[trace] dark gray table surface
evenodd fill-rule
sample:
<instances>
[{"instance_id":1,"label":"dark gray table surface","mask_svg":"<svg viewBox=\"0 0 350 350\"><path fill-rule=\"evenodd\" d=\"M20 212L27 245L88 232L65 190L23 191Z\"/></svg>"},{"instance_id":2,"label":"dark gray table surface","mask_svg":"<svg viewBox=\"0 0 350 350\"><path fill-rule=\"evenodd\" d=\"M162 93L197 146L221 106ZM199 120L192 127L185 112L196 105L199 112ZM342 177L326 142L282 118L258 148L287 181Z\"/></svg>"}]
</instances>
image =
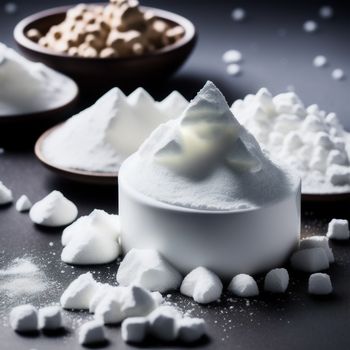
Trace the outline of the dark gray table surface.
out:
<instances>
[{"instance_id":1,"label":"dark gray table surface","mask_svg":"<svg viewBox=\"0 0 350 350\"><path fill-rule=\"evenodd\" d=\"M175 11L193 20L199 32L199 41L194 53L182 69L170 81L159 81L151 91L155 97L161 98L174 89L179 89L187 98L191 98L207 79L213 80L222 90L230 102L266 85L273 93L285 91L288 86L293 86L306 103L317 103L326 110L335 111L346 126L350 128L349 79L340 82L332 80L330 76L333 68L340 67L350 76L350 11L342 1L334 1L335 17L331 20L318 19L317 11L323 2L317 1L302 2L288 1L164 1L149 0L142 3ZM237 299L225 295L220 302L207 306L197 306L188 299L173 293L165 299L184 309L191 310L193 315L202 316L208 321L210 339L196 346L208 349L242 349L246 350L265 349L334 349L345 350L350 348L349 322L350 316L350 243L332 244L337 262L329 270L336 291L331 298L312 298L307 293L307 275L291 273L291 284L287 294L280 296L270 296L263 293L253 300ZM27 215L17 213L12 205L0 208L0 269L5 268L16 257L30 256L44 271L51 286L47 291L28 297L17 298L7 293L0 293L0 350L14 349L80 349L73 327L89 316L85 314L66 314L70 329L65 335L26 337L17 336L8 326L7 315L11 306L25 302L31 302L38 306L58 301L60 294L73 278L89 268L71 268L60 261L60 230L44 230L32 225ZM117 212L117 184L113 187L99 187L77 184L58 178L40 165L30 150L15 152L8 151L0 155L0 179L13 190L16 198L24 192L35 202L54 189L60 190L78 205L80 215L86 214L96 207L111 212ZM333 217L350 218L348 202L304 204L302 210L302 235L325 234L327 222ZM14 47L11 31L16 22L23 17L39 10L72 2L62 1L17 0L18 10L13 16L3 13L4 0L0 2L0 40ZM230 77L225 72L225 66L221 60L222 53L229 48L240 49L244 56L241 77ZM90 268L100 281L114 281L117 264ZM111 340L109 347L121 349L132 348L121 341L119 328L109 328L107 332ZM247 11L247 21L235 24L230 18L230 11L237 6L243 6ZM330 64L326 69L317 69L312 66L312 58L318 54L323 54L328 57ZM306 34L302 29L303 21L316 18L320 28L316 34ZM176 344L163 347L159 344L148 344L147 347L162 348L180 348ZM80 106L87 106L96 96L80 101Z\"/></svg>"}]
</instances>

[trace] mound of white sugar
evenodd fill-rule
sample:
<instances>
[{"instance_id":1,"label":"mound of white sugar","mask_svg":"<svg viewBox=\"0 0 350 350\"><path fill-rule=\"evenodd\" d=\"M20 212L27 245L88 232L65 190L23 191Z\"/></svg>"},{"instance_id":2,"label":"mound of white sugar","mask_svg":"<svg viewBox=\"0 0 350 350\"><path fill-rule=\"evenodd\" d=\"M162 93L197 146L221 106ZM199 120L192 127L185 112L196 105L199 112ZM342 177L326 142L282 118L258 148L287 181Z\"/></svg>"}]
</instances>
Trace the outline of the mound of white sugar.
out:
<instances>
[{"instance_id":1,"label":"mound of white sugar","mask_svg":"<svg viewBox=\"0 0 350 350\"><path fill-rule=\"evenodd\" d=\"M255 95L248 94L243 100L238 100L232 105L232 110L237 119L255 136L260 145L278 160L287 164L302 178L302 193L338 193L350 191L350 170L349 155L348 134L343 128L334 113L327 113L314 104L306 108L300 98L293 92L284 93L274 96L265 88L261 88Z\"/></svg>"},{"instance_id":2,"label":"mound of white sugar","mask_svg":"<svg viewBox=\"0 0 350 350\"><path fill-rule=\"evenodd\" d=\"M137 285L152 291L164 292L168 290L176 289L181 285L182 277L179 272L172 267L159 253L153 250L147 249L142 250L140 249L131 249L126 255L120 265L117 274L117 281L121 286Z\"/></svg>"},{"instance_id":3,"label":"mound of white sugar","mask_svg":"<svg viewBox=\"0 0 350 350\"><path fill-rule=\"evenodd\" d=\"M331 280L328 274L322 273L314 273L309 277L308 286L308 291L310 294L319 295L327 295L332 293L333 289Z\"/></svg>"},{"instance_id":4,"label":"mound of white sugar","mask_svg":"<svg viewBox=\"0 0 350 350\"><path fill-rule=\"evenodd\" d=\"M188 103L176 90L161 102L156 102L144 89L140 88L127 97L118 88L114 88L98 99L95 104L69 119L64 125L53 132L44 142L42 148L43 155L51 163L61 167L100 172L116 172L124 159L137 150L140 145L158 125L178 116L186 107Z\"/></svg>"},{"instance_id":5,"label":"mound of white sugar","mask_svg":"<svg viewBox=\"0 0 350 350\"><path fill-rule=\"evenodd\" d=\"M251 297L256 296L259 294L259 290L256 282L252 276L245 274L239 274L232 278L232 279L228 287L228 290L235 295L239 297Z\"/></svg>"},{"instance_id":6,"label":"mound of white sugar","mask_svg":"<svg viewBox=\"0 0 350 350\"><path fill-rule=\"evenodd\" d=\"M219 299L221 295L223 287L222 283L218 276L204 267L198 267L189 273L184 279L181 285L180 292L184 295L191 297L197 302L201 304L205 304L213 302Z\"/></svg>"},{"instance_id":7,"label":"mound of white sugar","mask_svg":"<svg viewBox=\"0 0 350 350\"><path fill-rule=\"evenodd\" d=\"M260 147L252 135L247 132L237 121L230 110L223 96L213 83L208 82L186 109L178 118L158 127L142 145L139 150L126 160L123 167L128 183L137 191L162 202L184 207L207 210L231 210L256 207L283 198L299 185L299 180L274 163L261 151Z\"/></svg>"},{"instance_id":8,"label":"mound of white sugar","mask_svg":"<svg viewBox=\"0 0 350 350\"><path fill-rule=\"evenodd\" d=\"M13 330L20 332L34 332L38 330L38 313L35 307L29 304L21 305L16 307L11 310L10 315L10 324Z\"/></svg>"},{"instance_id":9,"label":"mound of white sugar","mask_svg":"<svg viewBox=\"0 0 350 350\"><path fill-rule=\"evenodd\" d=\"M22 195L16 202L16 210L19 212L24 212L29 211L32 206L32 204L28 197L26 195Z\"/></svg>"},{"instance_id":10,"label":"mound of white sugar","mask_svg":"<svg viewBox=\"0 0 350 350\"><path fill-rule=\"evenodd\" d=\"M9 189L0 181L0 205L2 205L12 203L13 199L12 191Z\"/></svg>"},{"instance_id":11,"label":"mound of white sugar","mask_svg":"<svg viewBox=\"0 0 350 350\"><path fill-rule=\"evenodd\" d=\"M329 222L328 227L327 236L329 239L340 240L347 240L350 238L349 225L347 220L341 219L333 219Z\"/></svg>"},{"instance_id":12,"label":"mound of white sugar","mask_svg":"<svg viewBox=\"0 0 350 350\"><path fill-rule=\"evenodd\" d=\"M264 284L264 290L273 293L283 293L287 290L289 282L289 276L288 271L284 268L277 268L268 272L265 277Z\"/></svg>"},{"instance_id":13,"label":"mound of white sugar","mask_svg":"<svg viewBox=\"0 0 350 350\"><path fill-rule=\"evenodd\" d=\"M6 268L0 270L0 293L2 293L5 301L7 298L9 303L22 298L29 301L33 296L37 296L51 288L53 288L53 282L48 279L43 271L39 267L38 265L33 262L31 258L27 257L17 258L11 261Z\"/></svg>"},{"instance_id":14,"label":"mound of white sugar","mask_svg":"<svg viewBox=\"0 0 350 350\"><path fill-rule=\"evenodd\" d=\"M78 210L75 204L66 198L61 192L57 191L53 191L48 195L41 200L35 203L32 207L29 214L31 220L35 223L39 225L51 227L55 227L64 226L69 224L73 222L76 218L78 214Z\"/></svg>"},{"instance_id":15,"label":"mound of white sugar","mask_svg":"<svg viewBox=\"0 0 350 350\"><path fill-rule=\"evenodd\" d=\"M120 236L120 224L118 215L111 215L101 210L95 210L88 216L83 216L64 230L62 236L62 244L64 248L61 255L61 260L67 263L78 265L97 264L103 264L108 263L114 260L119 256L121 249L118 240Z\"/></svg>"},{"instance_id":16,"label":"mound of white sugar","mask_svg":"<svg viewBox=\"0 0 350 350\"><path fill-rule=\"evenodd\" d=\"M72 80L40 63L34 63L26 59L18 54L13 50L0 43L0 80L1 84L0 95L0 115L12 115L39 112L51 109L57 108L69 102L76 93L77 89L76 85Z\"/></svg>"}]
</instances>

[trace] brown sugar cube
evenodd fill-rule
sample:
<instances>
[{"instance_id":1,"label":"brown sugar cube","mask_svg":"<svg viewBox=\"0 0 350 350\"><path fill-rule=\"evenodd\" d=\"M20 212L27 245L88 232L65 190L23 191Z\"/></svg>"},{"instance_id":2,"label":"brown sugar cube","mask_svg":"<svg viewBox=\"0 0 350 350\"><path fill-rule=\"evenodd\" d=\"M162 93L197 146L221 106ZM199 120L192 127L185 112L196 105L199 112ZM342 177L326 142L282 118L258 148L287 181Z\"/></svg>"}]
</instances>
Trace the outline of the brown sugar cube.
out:
<instances>
[{"instance_id":1,"label":"brown sugar cube","mask_svg":"<svg viewBox=\"0 0 350 350\"><path fill-rule=\"evenodd\" d=\"M74 56L78 56L79 52L78 47L74 47L76 46L72 47L69 48L67 53L69 54L67 55Z\"/></svg>"},{"instance_id":2,"label":"brown sugar cube","mask_svg":"<svg viewBox=\"0 0 350 350\"><path fill-rule=\"evenodd\" d=\"M155 20L152 25L148 27L146 32L145 34L147 37L150 43L154 45L155 47L159 47L163 46L163 38L168 28L168 24L165 22L161 20Z\"/></svg>"},{"instance_id":3,"label":"brown sugar cube","mask_svg":"<svg viewBox=\"0 0 350 350\"><path fill-rule=\"evenodd\" d=\"M123 31L131 30L132 29L141 30L145 28L146 27L146 23L144 19L144 15L142 11L136 6L125 6L121 9L120 18L120 25L118 26L118 30Z\"/></svg>"},{"instance_id":4,"label":"brown sugar cube","mask_svg":"<svg viewBox=\"0 0 350 350\"><path fill-rule=\"evenodd\" d=\"M88 34L85 38L85 43L87 43L92 47L97 50L99 50L101 49L105 46L105 42L98 37L92 34Z\"/></svg>"},{"instance_id":5,"label":"brown sugar cube","mask_svg":"<svg viewBox=\"0 0 350 350\"><path fill-rule=\"evenodd\" d=\"M177 41L183 37L185 33L185 31L183 27L181 26L176 26L172 28L171 28L166 31L165 36L170 42L171 43L173 43Z\"/></svg>"},{"instance_id":6,"label":"brown sugar cube","mask_svg":"<svg viewBox=\"0 0 350 350\"><path fill-rule=\"evenodd\" d=\"M26 36L30 39L35 42L38 42L41 37L42 37L41 33L37 29L33 28L27 31Z\"/></svg>"},{"instance_id":7,"label":"brown sugar cube","mask_svg":"<svg viewBox=\"0 0 350 350\"><path fill-rule=\"evenodd\" d=\"M142 55L145 51L144 46L140 43L134 43L132 46L132 52L136 55Z\"/></svg>"},{"instance_id":8,"label":"brown sugar cube","mask_svg":"<svg viewBox=\"0 0 350 350\"><path fill-rule=\"evenodd\" d=\"M49 45L48 41L46 37L43 37L39 39L38 44L44 47L49 47Z\"/></svg>"},{"instance_id":9,"label":"brown sugar cube","mask_svg":"<svg viewBox=\"0 0 350 350\"><path fill-rule=\"evenodd\" d=\"M99 52L99 57L104 58L116 57L117 56L117 52L112 48L111 47L107 47L103 49L102 49L100 53Z\"/></svg>"},{"instance_id":10,"label":"brown sugar cube","mask_svg":"<svg viewBox=\"0 0 350 350\"><path fill-rule=\"evenodd\" d=\"M82 53L83 58L84 57L93 58L98 56L97 50L91 47L86 48Z\"/></svg>"}]
</instances>

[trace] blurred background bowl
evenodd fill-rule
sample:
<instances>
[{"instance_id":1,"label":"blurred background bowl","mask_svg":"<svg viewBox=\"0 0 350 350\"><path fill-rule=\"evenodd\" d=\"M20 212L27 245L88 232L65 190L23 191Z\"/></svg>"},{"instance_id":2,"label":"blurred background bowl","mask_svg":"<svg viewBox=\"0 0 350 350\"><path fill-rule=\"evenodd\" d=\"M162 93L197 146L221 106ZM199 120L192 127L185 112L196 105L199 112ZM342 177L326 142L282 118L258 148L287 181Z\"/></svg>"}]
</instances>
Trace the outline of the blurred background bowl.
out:
<instances>
[{"instance_id":1,"label":"blurred background bowl","mask_svg":"<svg viewBox=\"0 0 350 350\"><path fill-rule=\"evenodd\" d=\"M174 13L154 8L140 7L143 11L151 10L155 16L173 25L180 25L186 30L183 37L175 43L153 52L138 56L134 56L111 58L90 58L70 56L64 53L58 53L43 47L26 37L25 33L30 29L35 28L45 35L50 27L63 21L67 11L74 6L65 6L39 12L20 21L14 29L15 40L24 55L29 59L42 62L50 67L71 77L84 89L91 87L105 89L117 86L127 90L154 84L171 76L186 60L194 47L196 40L196 31L194 25L187 19Z\"/></svg>"}]
</instances>

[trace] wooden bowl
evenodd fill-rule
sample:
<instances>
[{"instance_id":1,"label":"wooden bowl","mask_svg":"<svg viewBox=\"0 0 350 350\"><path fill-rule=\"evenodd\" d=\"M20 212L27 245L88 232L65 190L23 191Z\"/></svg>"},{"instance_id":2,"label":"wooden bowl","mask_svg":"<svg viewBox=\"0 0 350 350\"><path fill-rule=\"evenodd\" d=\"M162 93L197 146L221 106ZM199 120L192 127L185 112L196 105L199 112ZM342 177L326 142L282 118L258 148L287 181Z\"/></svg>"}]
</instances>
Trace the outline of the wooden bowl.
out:
<instances>
[{"instance_id":1,"label":"wooden bowl","mask_svg":"<svg viewBox=\"0 0 350 350\"><path fill-rule=\"evenodd\" d=\"M14 30L14 37L19 47L25 56L32 60L40 61L53 68L73 78L80 85L85 87L90 86L108 88L118 86L124 89L133 89L149 83L155 84L170 76L184 63L194 47L196 40L196 33L194 25L186 18L170 12L154 8L142 7L143 10L150 10L159 18L169 23L182 26L185 30L185 36L175 43L153 52L138 56L134 56L111 58L95 58L73 57L63 53L58 53L43 47L26 37L25 33L31 28L35 28L45 35L50 27L63 21L67 11L73 6L64 6L43 11L30 16L19 22Z\"/></svg>"},{"instance_id":2,"label":"wooden bowl","mask_svg":"<svg viewBox=\"0 0 350 350\"><path fill-rule=\"evenodd\" d=\"M49 109L29 113L6 115L0 115L0 147L4 147L10 149L17 149L32 147L37 138L46 130L54 125L61 122L70 117L77 103L79 95L79 91L78 87L74 81L69 79L70 83L69 88L65 91L66 97L62 99L61 104Z\"/></svg>"},{"instance_id":3,"label":"wooden bowl","mask_svg":"<svg viewBox=\"0 0 350 350\"><path fill-rule=\"evenodd\" d=\"M42 134L37 141L35 145L34 151L36 156L43 165L51 171L58 175L73 181L92 184L105 185L117 185L117 181L118 173L96 172L89 171L79 170L57 166L46 159L42 151L42 147L43 143L51 133L62 126L62 123L51 128Z\"/></svg>"}]
</instances>

